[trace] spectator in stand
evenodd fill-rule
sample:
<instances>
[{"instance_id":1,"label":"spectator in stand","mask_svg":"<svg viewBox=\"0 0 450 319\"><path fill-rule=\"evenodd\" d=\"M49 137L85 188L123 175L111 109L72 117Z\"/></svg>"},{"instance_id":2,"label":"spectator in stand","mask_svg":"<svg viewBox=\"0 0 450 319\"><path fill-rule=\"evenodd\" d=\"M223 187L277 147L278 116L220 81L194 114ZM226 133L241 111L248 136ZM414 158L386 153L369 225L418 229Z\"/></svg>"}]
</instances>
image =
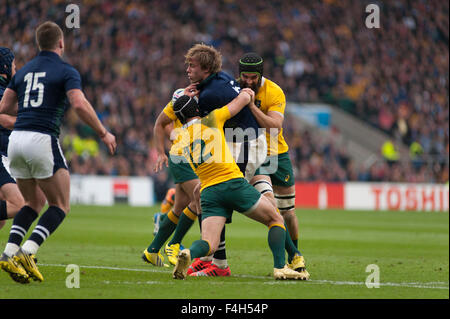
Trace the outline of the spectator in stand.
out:
<instances>
[{"instance_id":1,"label":"spectator in stand","mask_svg":"<svg viewBox=\"0 0 450 319\"><path fill-rule=\"evenodd\" d=\"M336 145L322 141L319 147L309 140L316 137L306 136L296 157L300 168L300 178L307 180L352 180L356 177L373 180L394 178L403 181L446 182L448 178L449 134L449 72L448 30L449 20L449 5L447 1L433 0L399 1L379 3L382 16L380 29L367 29L364 24L366 5L374 1L329 0L311 1L276 0L254 3L233 0L195 1L94 0L81 4L81 29L64 29L68 51L84 53L70 56L68 61L80 71L87 98L92 102L100 118L116 136L119 146L117 157L103 159L106 149L100 143L100 160L73 155L69 164L73 173L152 175L151 164L153 123L174 89L186 86L182 53L195 43L203 42L219 49L224 57L223 70L237 76L236 62L244 52L259 52L264 59L266 72L283 88L288 102L331 102L400 140L408 147L417 141L423 149L423 164L418 171L409 163L390 167L378 162L373 169L357 168L350 164L351 154L336 151ZM24 1L4 0L0 9L0 16L10 22L2 25L2 41L1 45L11 47L16 54L16 64L20 67L36 55L33 30L38 23L51 19L64 26L66 4L58 0ZM64 124L65 131L84 137L95 136L75 119L69 117ZM299 134L291 122L285 121L286 138L297 140Z\"/></svg>"}]
</instances>

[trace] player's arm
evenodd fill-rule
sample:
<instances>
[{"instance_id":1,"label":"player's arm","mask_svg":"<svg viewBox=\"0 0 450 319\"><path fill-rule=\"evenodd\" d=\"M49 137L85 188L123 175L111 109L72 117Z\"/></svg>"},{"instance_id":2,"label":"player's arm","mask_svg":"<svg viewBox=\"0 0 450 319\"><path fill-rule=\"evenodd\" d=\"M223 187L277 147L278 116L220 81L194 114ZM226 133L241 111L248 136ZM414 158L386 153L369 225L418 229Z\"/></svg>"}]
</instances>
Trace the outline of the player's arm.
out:
<instances>
[{"instance_id":1,"label":"player's arm","mask_svg":"<svg viewBox=\"0 0 450 319\"><path fill-rule=\"evenodd\" d=\"M230 102L227 106L230 113L230 118L234 117L234 116L242 110L245 106L254 101L255 94L252 90L248 88L243 88L240 92L238 96Z\"/></svg>"},{"instance_id":2,"label":"player's arm","mask_svg":"<svg viewBox=\"0 0 450 319\"><path fill-rule=\"evenodd\" d=\"M255 118L260 126L268 130L272 128L279 130L282 128L284 117L278 112L274 111L270 111L266 114L257 107L254 102L253 102L249 104L249 107Z\"/></svg>"},{"instance_id":3,"label":"player's arm","mask_svg":"<svg viewBox=\"0 0 450 319\"><path fill-rule=\"evenodd\" d=\"M5 114L0 114L0 124L1 126L10 130L13 130L16 119L16 116L13 116Z\"/></svg>"},{"instance_id":4,"label":"player's arm","mask_svg":"<svg viewBox=\"0 0 450 319\"><path fill-rule=\"evenodd\" d=\"M5 114L13 116L17 115L18 106L17 101L17 93L13 90L7 87L2 98L0 102L0 114Z\"/></svg>"},{"instance_id":5,"label":"player's arm","mask_svg":"<svg viewBox=\"0 0 450 319\"><path fill-rule=\"evenodd\" d=\"M95 111L90 103L85 97L84 93L79 89L72 89L66 92L70 103L81 120L91 127L99 136L101 139L107 146L111 154L114 154L117 146L115 136L110 133L103 125L97 116Z\"/></svg>"},{"instance_id":6,"label":"player's arm","mask_svg":"<svg viewBox=\"0 0 450 319\"><path fill-rule=\"evenodd\" d=\"M157 172L161 170L164 164L168 168L168 158L165 152L164 144L165 138L164 140L165 134L165 128L172 123L172 120L162 111L159 115L156 121L154 128L154 140L158 155L157 160L155 164L154 171Z\"/></svg>"}]
</instances>

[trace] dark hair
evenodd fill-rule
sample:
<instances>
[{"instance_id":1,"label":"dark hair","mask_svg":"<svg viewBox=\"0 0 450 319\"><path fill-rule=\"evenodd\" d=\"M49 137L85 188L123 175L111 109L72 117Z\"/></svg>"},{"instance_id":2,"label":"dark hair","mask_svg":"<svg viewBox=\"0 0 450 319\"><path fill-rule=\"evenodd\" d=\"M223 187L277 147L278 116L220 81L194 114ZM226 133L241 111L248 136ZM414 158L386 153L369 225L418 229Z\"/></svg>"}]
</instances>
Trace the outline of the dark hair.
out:
<instances>
[{"instance_id":1,"label":"dark hair","mask_svg":"<svg viewBox=\"0 0 450 319\"><path fill-rule=\"evenodd\" d=\"M46 21L39 26L36 30L36 41L38 45L40 50L51 50L55 49L57 45L59 40L63 37L63 33L60 27L55 23L50 21Z\"/></svg>"},{"instance_id":2,"label":"dark hair","mask_svg":"<svg viewBox=\"0 0 450 319\"><path fill-rule=\"evenodd\" d=\"M200 112L198 107L197 98L195 97L190 97L186 95L181 95L175 102L173 106L173 108L174 112L181 123L185 124L187 119L190 118L197 116L200 116Z\"/></svg>"}]
</instances>

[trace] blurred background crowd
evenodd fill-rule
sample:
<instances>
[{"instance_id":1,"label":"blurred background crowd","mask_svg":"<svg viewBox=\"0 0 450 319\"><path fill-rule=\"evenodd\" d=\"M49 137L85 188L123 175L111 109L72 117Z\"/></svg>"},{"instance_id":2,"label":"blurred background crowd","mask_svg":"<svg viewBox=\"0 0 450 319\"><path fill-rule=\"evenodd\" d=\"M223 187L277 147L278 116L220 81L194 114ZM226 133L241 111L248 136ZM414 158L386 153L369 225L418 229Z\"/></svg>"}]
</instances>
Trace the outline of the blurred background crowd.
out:
<instances>
[{"instance_id":1,"label":"blurred background crowd","mask_svg":"<svg viewBox=\"0 0 450 319\"><path fill-rule=\"evenodd\" d=\"M16 62L19 68L38 53L33 37L36 26L46 20L53 20L64 28L66 45L66 59L80 71L84 90L102 120L118 136L118 156L108 157L92 132L69 113L61 140L72 173L153 176L157 183L167 184L167 173L154 175L152 169L156 156L152 141L153 126L158 114L170 99L173 91L188 84L183 55L194 43L203 42L214 46L222 52L223 70L236 77L238 59L245 52L256 51L265 59L264 71L266 76L281 86L289 102L324 102L336 105L371 125L391 135L392 139L409 147L413 145L416 155L421 156L422 162L397 163L393 161L376 162L370 167L356 167L349 153L329 140L296 129L293 120L286 120L284 126L298 180L349 181L391 181L446 182L448 178L449 132L449 72L449 3L441 0L396 0L379 3L382 29L367 29L365 23L367 1L337 0L310 1L276 0L251 2L232 0L215 1L197 0L134 1L88 0L77 2L81 11L81 29L65 29L66 2L57 0L0 0L1 45L11 47L16 55Z\"/></svg>"}]
</instances>

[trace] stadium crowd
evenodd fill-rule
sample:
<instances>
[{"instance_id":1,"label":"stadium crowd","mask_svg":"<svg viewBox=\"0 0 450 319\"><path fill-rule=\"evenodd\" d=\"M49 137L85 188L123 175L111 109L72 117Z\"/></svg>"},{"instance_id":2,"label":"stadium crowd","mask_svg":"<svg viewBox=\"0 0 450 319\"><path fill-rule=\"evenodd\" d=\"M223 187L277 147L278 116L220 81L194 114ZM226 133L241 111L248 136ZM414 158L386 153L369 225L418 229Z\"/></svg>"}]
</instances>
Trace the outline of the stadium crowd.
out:
<instances>
[{"instance_id":1,"label":"stadium crowd","mask_svg":"<svg viewBox=\"0 0 450 319\"><path fill-rule=\"evenodd\" d=\"M265 60L265 75L282 87L289 102L331 102L387 133L408 147L414 142L419 144L423 161L417 160L405 163L377 162L370 167L357 167L348 152L333 142L297 129L292 119L285 121L285 130L298 180L344 181L348 180L438 182L448 182L449 131L448 72L448 2L437 0L399 0L381 3L381 29L367 29L364 23L366 16L365 7L370 1L333 0L311 1L278 0L250 2L232 0L214 1L142 1L85 0L79 3L81 16L79 29L65 29L66 3L60 0L33 0L27 1L3 0L0 10L2 38L1 45L11 47L15 53L18 68L35 56L34 31L37 25L46 20L53 20L63 27L65 33L67 60L79 70L87 98L92 102L100 118L117 137L118 145L117 157L103 157L105 151L88 128L80 124L69 112L61 139L72 173L153 176L152 165L157 157L152 140L153 127L156 117L169 100L173 91L188 84L183 55L192 44L202 42L218 47L223 57L223 71L237 76L238 58L248 51L258 52ZM155 176L157 183L167 184L167 173Z\"/></svg>"}]
</instances>

